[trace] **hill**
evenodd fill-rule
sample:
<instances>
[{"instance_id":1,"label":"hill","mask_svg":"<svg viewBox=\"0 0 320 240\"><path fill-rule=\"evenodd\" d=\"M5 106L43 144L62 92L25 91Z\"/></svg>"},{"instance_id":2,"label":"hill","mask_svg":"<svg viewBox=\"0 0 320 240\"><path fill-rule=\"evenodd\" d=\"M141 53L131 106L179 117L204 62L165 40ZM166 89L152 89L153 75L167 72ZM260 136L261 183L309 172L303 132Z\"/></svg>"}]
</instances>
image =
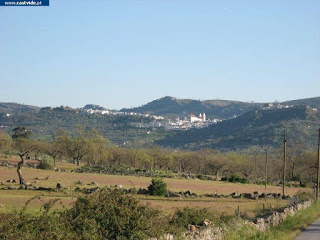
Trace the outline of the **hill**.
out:
<instances>
[{"instance_id":1,"label":"hill","mask_svg":"<svg viewBox=\"0 0 320 240\"><path fill-rule=\"evenodd\" d=\"M40 107L15 103L10 103L0 102L0 113L9 114L16 114L24 112L36 112L40 110Z\"/></svg>"},{"instance_id":2,"label":"hill","mask_svg":"<svg viewBox=\"0 0 320 240\"><path fill-rule=\"evenodd\" d=\"M171 118L183 117L187 116L191 113L197 114L205 112L208 118L228 119L232 117L241 115L260 106L260 103L249 103L237 101L221 100L209 100L203 101L187 99L179 99L172 97L167 96L153 101L146 104L140 107L128 109L124 108L119 111L127 112L148 113L148 114L159 115Z\"/></svg>"},{"instance_id":3,"label":"hill","mask_svg":"<svg viewBox=\"0 0 320 240\"><path fill-rule=\"evenodd\" d=\"M203 100L205 101L186 99L179 99L172 97L167 96L150 102L142 106L129 109L125 108L119 111L127 112L148 113L148 114L159 115L167 117L174 119L178 117L182 118L189 115L191 113L197 114L205 112L208 118L213 119L213 118L222 119L229 119L233 117L238 116L253 110L256 108L262 107L265 103L260 103L246 102L227 100ZM311 98L288 101L280 103L281 105L298 106L307 105L311 107L320 110L320 97Z\"/></svg>"},{"instance_id":4,"label":"hill","mask_svg":"<svg viewBox=\"0 0 320 240\"><path fill-rule=\"evenodd\" d=\"M320 110L320 97L315 97L313 98L300 99L296 100L286 101L281 104L285 105L289 105L298 106L307 105L311 107L311 108L315 108L319 110Z\"/></svg>"},{"instance_id":5,"label":"hill","mask_svg":"<svg viewBox=\"0 0 320 240\"><path fill-rule=\"evenodd\" d=\"M185 131L177 132L174 135L168 136L165 139L159 140L156 143L166 147L196 150L202 148L216 148L222 150L230 150L245 148L252 145L271 146L276 146L282 143L283 132L286 132L288 138L292 142L296 142L303 143L309 147L314 147L317 143L317 130L319 126L319 121L317 112L306 106L301 106L282 109L274 109L266 110L256 109L234 119L226 120L203 129L193 129Z\"/></svg>"},{"instance_id":6,"label":"hill","mask_svg":"<svg viewBox=\"0 0 320 240\"><path fill-rule=\"evenodd\" d=\"M45 108L41 108L39 111L35 112L28 111L15 114L8 116L5 114L0 114L0 125L2 129L11 134L12 129L18 126L24 126L30 129L33 133L33 138L51 140L59 129L68 131L72 133L77 126L81 125L85 127L87 131L93 128L97 130L105 137L114 143L119 144L124 142L142 139L146 140L153 135L148 133L149 129L142 129L136 126L140 123L145 123L151 121L150 119L142 116L119 114L118 115L112 114L89 114L79 109L74 109L67 107L60 107L54 108L49 107Z\"/></svg>"}]
</instances>

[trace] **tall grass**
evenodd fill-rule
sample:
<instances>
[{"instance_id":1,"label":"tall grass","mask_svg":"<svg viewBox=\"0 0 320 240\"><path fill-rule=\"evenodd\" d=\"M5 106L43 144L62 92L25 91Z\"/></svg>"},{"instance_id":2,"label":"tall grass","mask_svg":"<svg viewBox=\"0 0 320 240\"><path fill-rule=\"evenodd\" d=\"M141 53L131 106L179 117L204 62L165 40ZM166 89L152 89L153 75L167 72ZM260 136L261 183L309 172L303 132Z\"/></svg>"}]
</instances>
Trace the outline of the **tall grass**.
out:
<instances>
[{"instance_id":1,"label":"tall grass","mask_svg":"<svg viewBox=\"0 0 320 240\"><path fill-rule=\"evenodd\" d=\"M233 219L234 222L224 226L225 232L225 240L241 240L245 239L264 240L287 240L294 239L299 233L320 216L320 203L314 203L308 208L300 211L293 216L288 216L285 221L277 226L271 228L265 232L261 232L257 230L253 227L249 225L244 225L243 220L239 219Z\"/></svg>"}]
</instances>

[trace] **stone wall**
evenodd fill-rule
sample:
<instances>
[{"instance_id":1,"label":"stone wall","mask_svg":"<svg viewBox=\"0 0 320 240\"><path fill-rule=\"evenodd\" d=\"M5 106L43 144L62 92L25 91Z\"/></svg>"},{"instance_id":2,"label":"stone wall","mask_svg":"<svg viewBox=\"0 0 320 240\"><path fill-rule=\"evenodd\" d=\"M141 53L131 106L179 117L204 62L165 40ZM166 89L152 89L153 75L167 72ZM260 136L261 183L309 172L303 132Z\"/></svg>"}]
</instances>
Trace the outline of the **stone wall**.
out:
<instances>
[{"instance_id":1,"label":"stone wall","mask_svg":"<svg viewBox=\"0 0 320 240\"><path fill-rule=\"evenodd\" d=\"M246 224L244 225L249 225L254 227L260 231L265 231L271 227L278 225L282 222L289 216L293 216L299 211L307 208L311 206L311 201L307 201L302 203L297 203L283 208L279 210L263 216L261 217L257 217L253 222L251 221L237 222L241 225ZM207 226L201 227L190 225L189 230L182 235L182 239L193 240L223 240L224 238L223 229L219 227L211 227ZM167 234L160 239L167 240L173 240L180 239L173 236L175 235ZM155 238L154 238L148 240L152 240L161 240L156 238Z\"/></svg>"},{"instance_id":2,"label":"stone wall","mask_svg":"<svg viewBox=\"0 0 320 240\"><path fill-rule=\"evenodd\" d=\"M292 216L296 214L300 210L308 208L311 204L311 201L306 201L306 202L294 204L283 208L277 211L274 211L262 217L257 217L251 225L255 227L257 229L261 231L265 231L271 227L271 226L275 226L278 225L285 220L288 216Z\"/></svg>"}]
</instances>

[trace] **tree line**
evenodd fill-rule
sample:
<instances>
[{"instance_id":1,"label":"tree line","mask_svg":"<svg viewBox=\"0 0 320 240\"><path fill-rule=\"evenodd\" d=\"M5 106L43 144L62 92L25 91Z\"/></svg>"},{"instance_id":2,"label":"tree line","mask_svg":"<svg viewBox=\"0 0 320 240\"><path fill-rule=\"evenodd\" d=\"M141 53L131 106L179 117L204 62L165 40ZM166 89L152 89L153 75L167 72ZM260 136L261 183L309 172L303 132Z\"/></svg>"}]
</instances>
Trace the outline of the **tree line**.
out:
<instances>
[{"instance_id":1,"label":"tree line","mask_svg":"<svg viewBox=\"0 0 320 240\"><path fill-rule=\"evenodd\" d=\"M72 136L68 132L60 130L56 132L53 141L38 141L31 138L31 131L24 127L16 127L13 131L11 136L0 131L0 150L3 154L16 155L20 157L20 161L17 166L17 170L20 184L25 184L21 169L31 156L35 159L50 159L55 167L58 160L65 160L70 162L79 166L83 163L89 165L106 167L115 166L123 166L134 169L140 169L156 173L160 171L164 172L192 174L200 176L205 175L210 175L217 179L225 178L242 178L249 182L260 183L266 180L265 171L267 169L269 181L278 181L282 179L283 167L282 147L280 143L278 147L274 148L265 149L259 146L252 146L244 150L238 151L221 152L214 149L202 149L198 151L183 151L164 148L156 145L152 145L147 148L142 148L138 142L128 143L126 148L113 145L97 131L93 129L86 133L83 128L79 126ZM316 181L317 159L317 152L307 150L302 143L294 143L288 142L287 151L287 160L286 179L293 181L298 181L302 183L312 183ZM266 166L266 157L269 159Z\"/></svg>"}]
</instances>

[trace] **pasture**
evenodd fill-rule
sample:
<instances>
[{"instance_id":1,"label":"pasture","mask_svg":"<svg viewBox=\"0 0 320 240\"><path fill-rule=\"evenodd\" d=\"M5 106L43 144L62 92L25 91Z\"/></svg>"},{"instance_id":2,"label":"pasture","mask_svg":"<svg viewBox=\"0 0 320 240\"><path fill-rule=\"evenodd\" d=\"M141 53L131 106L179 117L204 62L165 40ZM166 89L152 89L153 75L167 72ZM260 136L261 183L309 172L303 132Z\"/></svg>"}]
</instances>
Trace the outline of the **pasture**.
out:
<instances>
[{"instance_id":1,"label":"pasture","mask_svg":"<svg viewBox=\"0 0 320 240\"><path fill-rule=\"evenodd\" d=\"M70 172L77 166L69 163L58 163L56 168L68 170L65 172L60 172L30 168L23 168L22 172L25 179L34 186L55 188L57 183L61 183L64 190L63 192L54 192L30 190L0 190L0 212L4 212L22 208L29 199L37 196L41 197L30 202L28 209L31 211L37 211L42 204L52 199L60 199L61 204L57 204L56 208L64 207L69 208L82 193L74 191L76 187L84 188L112 186L119 185L126 189L133 188L147 188L151 182L151 178L147 177L81 173ZM266 210L278 208L288 204L287 200L275 199L261 199L255 200L245 199L223 198L204 197L176 198L159 197L134 194L140 201L153 207L162 210L168 214L173 213L176 208L191 207L207 208L228 215L234 215L239 206L241 212L251 217L261 213L263 208L264 203ZM227 182L189 179L165 178L164 180L167 184L169 190L175 192L186 191L188 190L197 194L211 194L215 193L228 195L234 192L243 193L251 193L255 191L270 193L281 193L282 188L277 186L268 186L266 190L262 185L231 183ZM8 183L7 180L14 179L18 181L17 173L15 168L4 167L0 167L0 182L3 182L1 187L8 186L18 188L18 183ZM286 194L293 196L296 192L307 189L297 188L286 188ZM82 181L81 185L75 182ZM89 184L94 182L94 186Z\"/></svg>"}]
</instances>

